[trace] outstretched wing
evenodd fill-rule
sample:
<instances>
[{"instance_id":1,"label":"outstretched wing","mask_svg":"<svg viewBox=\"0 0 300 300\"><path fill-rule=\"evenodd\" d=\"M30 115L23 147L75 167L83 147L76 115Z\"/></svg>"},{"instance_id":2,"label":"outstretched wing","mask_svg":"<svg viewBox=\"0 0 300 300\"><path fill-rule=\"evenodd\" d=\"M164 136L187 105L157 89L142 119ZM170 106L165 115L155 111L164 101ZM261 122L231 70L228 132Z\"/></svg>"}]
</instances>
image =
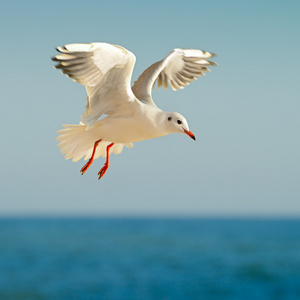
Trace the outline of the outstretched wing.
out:
<instances>
[{"instance_id":1,"label":"outstretched wing","mask_svg":"<svg viewBox=\"0 0 300 300\"><path fill-rule=\"evenodd\" d=\"M122 109L122 114L130 113L130 109L128 103L135 101L135 97L131 90L130 84L133 69L135 62L135 56L129 51L122 47L105 43L92 43L88 44L68 44L63 47L56 47L60 54L56 55L52 60L59 63L54 68L61 69L63 73L70 77L75 81L84 85L88 94L87 101L86 110L81 117L81 123L92 126L102 114L118 114L118 111Z\"/></svg>"},{"instance_id":2,"label":"outstretched wing","mask_svg":"<svg viewBox=\"0 0 300 300\"><path fill-rule=\"evenodd\" d=\"M207 60L208 59L215 55L215 54L200 50L190 49L174 49L166 58L152 65L142 73L132 88L133 92L138 99L149 104L155 105L152 99L151 95L156 79L159 89L162 85L167 90L169 84L173 90L182 89L192 81L203 75L207 71L209 71L208 66L216 64Z\"/></svg>"}]
</instances>

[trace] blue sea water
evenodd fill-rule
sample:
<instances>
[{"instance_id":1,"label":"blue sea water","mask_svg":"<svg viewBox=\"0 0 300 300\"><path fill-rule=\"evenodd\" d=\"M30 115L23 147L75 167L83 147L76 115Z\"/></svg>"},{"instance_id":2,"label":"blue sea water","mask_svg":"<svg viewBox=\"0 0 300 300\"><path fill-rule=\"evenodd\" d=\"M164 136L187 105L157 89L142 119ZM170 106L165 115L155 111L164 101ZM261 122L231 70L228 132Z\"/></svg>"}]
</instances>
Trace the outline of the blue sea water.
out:
<instances>
[{"instance_id":1,"label":"blue sea water","mask_svg":"<svg viewBox=\"0 0 300 300\"><path fill-rule=\"evenodd\" d=\"M59 219L12 219L0 219L0 299L142 299L300 299L300 220L232 220L210 219Z\"/></svg>"}]
</instances>

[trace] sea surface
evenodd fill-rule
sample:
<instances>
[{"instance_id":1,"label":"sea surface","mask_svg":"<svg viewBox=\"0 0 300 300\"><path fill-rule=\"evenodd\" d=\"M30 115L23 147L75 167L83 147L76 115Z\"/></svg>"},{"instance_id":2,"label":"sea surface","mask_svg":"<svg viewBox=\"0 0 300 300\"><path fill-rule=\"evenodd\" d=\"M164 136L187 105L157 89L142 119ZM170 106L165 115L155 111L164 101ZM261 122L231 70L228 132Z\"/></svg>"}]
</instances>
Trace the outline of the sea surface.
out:
<instances>
[{"instance_id":1,"label":"sea surface","mask_svg":"<svg viewBox=\"0 0 300 300\"><path fill-rule=\"evenodd\" d=\"M63 218L20 219L16 218L0 219L0 299L52 299L184 299L279 299L300 299L300 220L186 219L149 219L101 218L97 219Z\"/></svg>"}]
</instances>

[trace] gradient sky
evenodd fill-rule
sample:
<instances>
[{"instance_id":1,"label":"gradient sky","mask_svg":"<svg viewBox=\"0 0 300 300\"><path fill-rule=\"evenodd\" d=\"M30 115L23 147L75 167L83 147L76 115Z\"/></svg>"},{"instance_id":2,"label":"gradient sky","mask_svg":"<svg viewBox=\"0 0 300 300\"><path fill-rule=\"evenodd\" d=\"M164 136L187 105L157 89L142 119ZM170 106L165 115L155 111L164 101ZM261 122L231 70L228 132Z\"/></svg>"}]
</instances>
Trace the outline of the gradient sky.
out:
<instances>
[{"instance_id":1,"label":"gradient sky","mask_svg":"<svg viewBox=\"0 0 300 300\"><path fill-rule=\"evenodd\" d=\"M24 1L2 0L0 5L1 99L1 134L0 215L130 215L229 216L300 216L300 134L299 52L300 46L300 1L255 0L249 1L160 1L80 1ZM86 96L84 88L54 69L50 57L55 56L55 47L74 42L106 42L121 45L133 52L137 58L133 80L151 64L163 58L174 48L198 48L216 53L215 61L220 65L181 91L155 91L153 97L157 105L164 110L180 112L187 118L190 128L197 138L196 142L183 135L177 134L136 143L133 149L125 149L121 155L112 155L109 170L101 180L97 181L97 174L105 159L97 159L83 177L79 172L84 163L83 159L76 163L66 161L57 147L56 132L64 123L77 124L84 109Z\"/></svg>"}]
</instances>

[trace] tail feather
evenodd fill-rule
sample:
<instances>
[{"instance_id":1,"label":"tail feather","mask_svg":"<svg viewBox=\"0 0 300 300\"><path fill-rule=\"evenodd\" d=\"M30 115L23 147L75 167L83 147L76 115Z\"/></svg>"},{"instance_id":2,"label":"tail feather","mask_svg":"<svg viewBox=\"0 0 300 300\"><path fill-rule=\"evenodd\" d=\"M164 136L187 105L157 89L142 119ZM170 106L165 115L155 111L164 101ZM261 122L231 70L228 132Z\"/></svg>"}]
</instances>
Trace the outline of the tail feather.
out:
<instances>
[{"instance_id":1,"label":"tail feather","mask_svg":"<svg viewBox=\"0 0 300 300\"><path fill-rule=\"evenodd\" d=\"M102 138L99 135L99 126L96 124L93 128L89 129L87 125L63 125L64 128L58 131L59 136L57 137L58 145L62 154L65 154L65 159L72 159L73 162L80 160L83 156L85 161L91 157L95 141L96 141ZM108 141L104 141L98 144L94 158L106 157L106 147L112 142ZM110 153L118 154L122 152L124 145L129 148L133 147L133 143L123 144L117 143L112 146Z\"/></svg>"}]
</instances>

